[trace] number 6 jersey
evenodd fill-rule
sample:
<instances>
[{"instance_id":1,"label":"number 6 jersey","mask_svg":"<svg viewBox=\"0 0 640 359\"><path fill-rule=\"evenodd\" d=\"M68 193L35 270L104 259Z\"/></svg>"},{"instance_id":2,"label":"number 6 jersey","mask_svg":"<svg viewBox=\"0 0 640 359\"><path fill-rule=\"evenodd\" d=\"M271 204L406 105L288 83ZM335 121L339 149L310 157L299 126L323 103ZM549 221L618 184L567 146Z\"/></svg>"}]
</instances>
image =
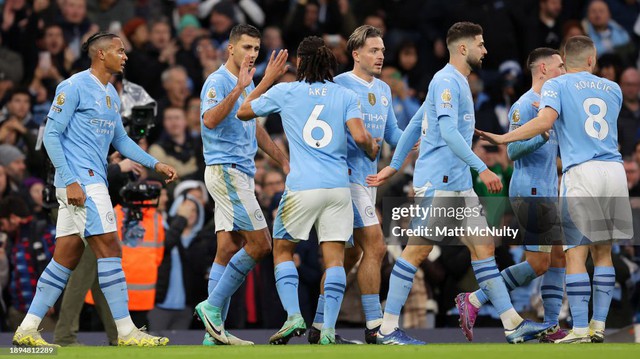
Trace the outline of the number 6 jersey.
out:
<instances>
[{"instance_id":1,"label":"number 6 jersey","mask_svg":"<svg viewBox=\"0 0 640 359\"><path fill-rule=\"evenodd\" d=\"M558 113L558 118L554 125L557 133L561 158L563 166L563 172L576 165L592 160L618 162L622 162L621 155L618 150L617 119L621 108L622 98L620 87L615 83L587 72L581 72L562 75L556 78L546 81L542 88L541 95L541 108L550 107Z\"/></svg>"},{"instance_id":2,"label":"number 6 jersey","mask_svg":"<svg viewBox=\"0 0 640 359\"><path fill-rule=\"evenodd\" d=\"M272 113L280 113L287 138L289 142L291 170L286 180L287 188L293 191L326 188L334 188L349 187L349 182L347 162L347 121L353 118L362 118L357 96L354 92L332 82L310 84L298 81L276 85L250 104L256 116L265 116Z\"/></svg>"}]
</instances>

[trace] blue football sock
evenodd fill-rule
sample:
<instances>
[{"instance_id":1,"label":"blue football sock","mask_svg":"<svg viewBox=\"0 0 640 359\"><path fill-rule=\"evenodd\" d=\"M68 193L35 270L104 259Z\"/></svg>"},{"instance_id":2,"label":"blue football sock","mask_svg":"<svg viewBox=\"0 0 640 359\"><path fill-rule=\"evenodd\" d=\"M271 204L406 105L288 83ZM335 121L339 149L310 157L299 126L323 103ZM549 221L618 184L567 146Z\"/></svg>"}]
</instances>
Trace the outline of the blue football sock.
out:
<instances>
[{"instance_id":1,"label":"blue football sock","mask_svg":"<svg viewBox=\"0 0 640 359\"><path fill-rule=\"evenodd\" d=\"M413 279L417 270L412 264L402 258L398 258L393 268L390 279L387 301L385 307L385 313L387 313L399 316L408 296L413 284Z\"/></svg>"},{"instance_id":2,"label":"blue football sock","mask_svg":"<svg viewBox=\"0 0 640 359\"><path fill-rule=\"evenodd\" d=\"M325 298L323 294L320 294L318 298L317 308L316 311L315 316L313 320L313 323L324 323L324 314Z\"/></svg>"},{"instance_id":3,"label":"blue football sock","mask_svg":"<svg viewBox=\"0 0 640 359\"><path fill-rule=\"evenodd\" d=\"M327 269L324 287L325 305L325 321L323 325L323 330L328 329L335 329L335 327L346 287L346 274L342 266L336 266Z\"/></svg>"},{"instance_id":4,"label":"blue football sock","mask_svg":"<svg viewBox=\"0 0 640 359\"><path fill-rule=\"evenodd\" d=\"M579 273L577 274L566 274L566 289L571 313L573 320L573 328L588 328L588 323L589 303L591 295L591 285L588 273Z\"/></svg>"},{"instance_id":5,"label":"blue football sock","mask_svg":"<svg viewBox=\"0 0 640 359\"><path fill-rule=\"evenodd\" d=\"M365 319L367 322L376 320L381 319L383 314L382 311L379 296L379 294L367 294L361 296L361 300L365 316Z\"/></svg>"},{"instance_id":6,"label":"blue football sock","mask_svg":"<svg viewBox=\"0 0 640 359\"><path fill-rule=\"evenodd\" d=\"M52 259L47 266L37 282L36 291L34 298L28 310L28 313L43 318L47 312L56 302L67 283L69 277L72 271L59 264L54 260Z\"/></svg>"},{"instance_id":7,"label":"blue football sock","mask_svg":"<svg viewBox=\"0 0 640 359\"><path fill-rule=\"evenodd\" d=\"M244 248L243 248L232 257L217 285L216 286L209 296L207 300L210 305L220 308L223 308L226 300L232 296L241 285L245 279L248 273L256 264L255 260L250 256L247 253Z\"/></svg>"},{"instance_id":8,"label":"blue football sock","mask_svg":"<svg viewBox=\"0 0 640 359\"><path fill-rule=\"evenodd\" d=\"M509 292L520 286L524 286L530 283L536 276L535 272L531 266L527 261L525 261L511 266L502 271L501 275ZM478 289L475 294L481 304L486 304L489 300L486 294L480 289Z\"/></svg>"},{"instance_id":9,"label":"blue football sock","mask_svg":"<svg viewBox=\"0 0 640 359\"><path fill-rule=\"evenodd\" d=\"M513 308L509 294L502 277L496 265L495 259L493 256L482 260L472 261L472 265L476 279L480 288L492 303L498 314L502 314L508 310Z\"/></svg>"},{"instance_id":10,"label":"blue football sock","mask_svg":"<svg viewBox=\"0 0 640 359\"><path fill-rule=\"evenodd\" d=\"M287 311L288 316L290 316L301 313L299 305L298 290L299 278L297 269L293 261L279 263L275 268L275 278L277 291L284 309Z\"/></svg>"},{"instance_id":11,"label":"blue football sock","mask_svg":"<svg viewBox=\"0 0 640 359\"><path fill-rule=\"evenodd\" d=\"M544 314L544 322L550 322L548 323L558 324L558 318L561 310L564 292L565 268L550 267L543 277L541 285L541 295L543 300Z\"/></svg>"},{"instance_id":12,"label":"blue football sock","mask_svg":"<svg viewBox=\"0 0 640 359\"><path fill-rule=\"evenodd\" d=\"M605 322L607 317L615 285L615 272L614 267L609 266L605 267L601 266L597 266L594 268L593 291L593 315L592 319L595 320Z\"/></svg>"},{"instance_id":13,"label":"blue football sock","mask_svg":"<svg viewBox=\"0 0 640 359\"><path fill-rule=\"evenodd\" d=\"M209 277L208 286L208 294L210 295L218 283L223 274L226 267L221 265L214 262L212 265ZM225 301L224 307L222 311L222 320L225 321L227 317L228 312L231 298L227 298Z\"/></svg>"},{"instance_id":14,"label":"blue football sock","mask_svg":"<svg viewBox=\"0 0 640 359\"><path fill-rule=\"evenodd\" d=\"M109 258L101 258L97 260L98 280L102 291L108 303L114 320L122 319L129 316L128 305L128 295L124 272L123 271L121 258L115 257Z\"/></svg>"}]
</instances>

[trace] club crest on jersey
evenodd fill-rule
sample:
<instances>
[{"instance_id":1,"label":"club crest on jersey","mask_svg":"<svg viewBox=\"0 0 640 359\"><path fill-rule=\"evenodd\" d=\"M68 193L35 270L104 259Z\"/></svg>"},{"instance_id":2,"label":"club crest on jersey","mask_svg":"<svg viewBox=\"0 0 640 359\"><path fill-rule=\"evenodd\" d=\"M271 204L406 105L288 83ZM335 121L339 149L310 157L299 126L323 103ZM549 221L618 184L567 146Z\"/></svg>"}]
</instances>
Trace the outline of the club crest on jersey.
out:
<instances>
[{"instance_id":1,"label":"club crest on jersey","mask_svg":"<svg viewBox=\"0 0 640 359\"><path fill-rule=\"evenodd\" d=\"M245 99L248 95L248 93L246 89L244 89L242 93L242 95Z\"/></svg>"},{"instance_id":2,"label":"club crest on jersey","mask_svg":"<svg viewBox=\"0 0 640 359\"><path fill-rule=\"evenodd\" d=\"M375 216L375 212L372 206L367 206L365 209L365 213L369 218L373 218Z\"/></svg>"},{"instance_id":3,"label":"club crest on jersey","mask_svg":"<svg viewBox=\"0 0 640 359\"><path fill-rule=\"evenodd\" d=\"M381 102L383 106L387 107L389 103L389 102L385 95L381 96Z\"/></svg>"},{"instance_id":4,"label":"club crest on jersey","mask_svg":"<svg viewBox=\"0 0 640 359\"><path fill-rule=\"evenodd\" d=\"M369 102L373 107L376 103L376 99L375 94L371 93L368 93L368 100Z\"/></svg>"},{"instance_id":5,"label":"club crest on jersey","mask_svg":"<svg viewBox=\"0 0 640 359\"><path fill-rule=\"evenodd\" d=\"M66 96L64 92L61 92L56 98L56 103L58 106L62 106L65 102L65 100Z\"/></svg>"},{"instance_id":6,"label":"club crest on jersey","mask_svg":"<svg viewBox=\"0 0 640 359\"><path fill-rule=\"evenodd\" d=\"M211 99L215 98L218 95L213 87L208 90L207 95L208 98Z\"/></svg>"},{"instance_id":7,"label":"club crest on jersey","mask_svg":"<svg viewBox=\"0 0 640 359\"><path fill-rule=\"evenodd\" d=\"M518 123L520 120L520 116L519 109L517 109L513 112L512 117L513 124L514 123Z\"/></svg>"},{"instance_id":8,"label":"club crest on jersey","mask_svg":"<svg viewBox=\"0 0 640 359\"><path fill-rule=\"evenodd\" d=\"M259 209L254 212L254 217L259 221L263 221L264 219L264 217L261 209Z\"/></svg>"},{"instance_id":9,"label":"club crest on jersey","mask_svg":"<svg viewBox=\"0 0 640 359\"><path fill-rule=\"evenodd\" d=\"M106 103L108 108L111 108L111 100L110 96L107 95L106 98Z\"/></svg>"},{"instance_id":10,"label":"club crest on jersey","mask_svg":"<svg viewBox=\"0 0 640 359\"><path fill-rule=\"evenodd\" d=\"M108 211L105 216L108 223L113 224L115 221L115 219L113 211Z\"/></svg>"}]
</instances>

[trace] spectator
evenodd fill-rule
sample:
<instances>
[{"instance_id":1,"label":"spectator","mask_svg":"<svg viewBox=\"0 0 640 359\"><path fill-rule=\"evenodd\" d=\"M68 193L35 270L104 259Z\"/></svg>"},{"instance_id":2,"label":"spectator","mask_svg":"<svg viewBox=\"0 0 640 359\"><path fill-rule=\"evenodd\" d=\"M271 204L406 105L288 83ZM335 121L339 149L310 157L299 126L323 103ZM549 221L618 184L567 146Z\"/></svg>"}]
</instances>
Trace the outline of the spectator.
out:
<instances>
[{"instance_id":1,"label":"spectator","mask_svg":"<svg viewBox=\"0 0 640 359\"><path fill-rule=\"evenodd\" d=\"M610 53L617 53L626 61L630 61L630 54L633 50L633 44L626 30L613 20L612 20L607 3L602 0L594 0L589 5L587 9L587 17L582 21L582 25L585 32L594 42L598 55Z\"/></svg>"},{"instance_id":2,"label":"spectator","mask_svg":"<svg viewBox=\"0 0 640 359\"><path fill-rule=\"evenodd\" d=\"M485 131L496 133L505 133L499 122L491 99L484 89L484 83L477 73L472 72L468 77L468 81L470 88L472 94L475 112L476 128Z\"/></svg>"},{"instance_id":3,"label":"spectator","mask_svg":"<svg viewBox=\"0 0 640 359\"><path fill-rule=\"evenodd\" d=\"M160 161L166 163L175 168L180 178L186 178L195 173L198 169L197 160L195 155L194 140L187 129L187 122L184 109L177 107L168 107L164 110L163 119L163 131L158 141L149 147L149 153Z\"/></svg>"},{"instance_id":4,"label":"spectator","mask_svg":"<svg viewBox=\"0 0 640 359\"><path fill-rule=\"evenodd\" d=\"M213 11L217 11L220 13L225 13L237 23L248 24L261 28L265 25L265 16L262 5L258 5L258 1L254 0L235 1L229 0L204 0L199 7L199 18L205 18Z\"/></svg>"},{"instance_id":5,"label":"spectator","mask_svg":"<svg viewBox=\"0 0 640 359\"><path fill-rule=\"evenodd\" d=\"M623 62L621 58L616 54L604 54L597 59L597 66L596 75L607 79L614 82L619 83L621 73L623 69Z\"/></svg>"},{"instance_id":6,"label":"spectator","mask_svg":"<svg viewBox=\"0 0 640 359\"><path fill-rule=\"evenodd\" d=\"M562 0L539 0L538 13L538 17L532 17L533 22L526 34L528 38L527 54L536 48L541 47L548 47L554 49L559 49L562 39L562 31L560 17L562 10Z\"/></svg>"},{"instance_id":7,"label":"spectator","mask_svg":"<svg viewBox=\"0 0 640 359\"><path fill-rule=\"evenodd\" d=\"M122 29L124 34L131 45L132 49L143 49L149 40L149 30L147 26L147 22L143 18L139 17L134 17L126 23Z\"/></svg>"},{"instance_id":8,"label":"spectator","mask_svg":"<svg viewBox=\"0 0 640 359\"><path fill-rule=\"evenodd\" d=\"M18 194L23 194L25 193L22 181L25 175L26 170L25 161L25 155L17 148L10 145L2 144L0 147L0 166L3 166L7 174L8 182L8 186L11 192Z\"/></svg>"},{"instance_id":9,"label":"spectator","mask_svg":"<svg viewBox=\"0 0 640 359\"><path fill-rule=\"evenodd\" d=\"M15 330L22 321L35 294L37 281L47 264L53 257L54 246L55 228L43 221L31 219L31 214L25 201L18 196L9 196L0 201L0 230L8 234L9 240L7 251L11 268L11 278L9 288L11 303L9 311L9 323L11 330ZM52 330L56 321L50 316L56 311L52 308L41 323L45 330Z\"/></svg>"},{"instance_id":10,"label":"spectator","mask_svg":"<svg viewBox=\"0 0 640 359\"><path fill-rule=\"evenodd\" d=\"M176 107L184 109L186 105L187 98L191 95L191 91L189 88L189 81L187 73L184 67L177 65L164 70L161 75L162 86L165 91L165 96L158 100L158 114L155 123L155 127L149 132L148 139L150 143L154 143L159 137L162 130L162 126L164 111L167 107Z\"/></svg>"},{"instance_id":11,"label":"spectator","mask_svg":"<svg viewBox=\"0 0 640 359\"><path fill-rule=\"evenodd\" d=\"M203 35L195 40L194 53L199 62L202 71L200 77L205 80L209 75L218 69L223 63L217 49L216 48L213 40L207 35Z\"/></svg>"},{"instance_id":12,"label":"spectator","mask_svg":"<svg viewBox=\"0 0 640 359\"><path fill-rule=\"evenodd\" d=\"M33 13L38 10L38 1L33 1L33 8L27 0L7 0L4 2L2 19L0 31L3 41L7 48L20 54L22 58L23 69L32 69L35 57L37 59L37 49L34 45L40 34L41 26L39 17Z\"/></svg>"},{"instance_id":13,"label":"spectator","mask_svg":"<svg viewBox=\"0 0 640 359\"><path fill-rule=\"evenodd\" d=\"M160 74L168 68L176 63L175 57L178 47L171 37L171 29L169 23L165 20L159 20L149 24L149 43L139 48L134 47L128 55L129 59L126 66L126 76L130 81L142 86L154 99L159 100L164 94L160 75L150 76L147 74Z\"/></svg>"},{"instance_id":14,"label":"spectator","mask_svg":"<svg viewBox=\"0 0 640 359\"><path fill-rule=\"evenodd\" d=\"M217 47L222 47L223 45L229 38L231 30L238 22L236 17L233 3L226 1L219 1L213 8L209 17L209 29L216 46Z\"/></svg>"},{"instance_id":15,"label":"spectator","mask_svg":"<svg viewBox=\"0 0 640 359\"><path fill-rule=\"evenodd\" d=\"M629 157L624 157L623 163L627 179L627 183L629 192L629 195L631 198L640 196L640 166L633 159Z\"/></svg>"},{"instance_id":16,"label":"spectator","mask_svg":"<svg viewBox=\"0 0 640 359\"><path fill-rule=\"evenodd\" d=\"M62 19L57 23L62 27L65 40L73 55L74 61L79 59L81 56L81 46L89 36L99 31L99 27L91 22L87 17L87 13L86 0L61 0L61 9Z\"/></svg>"},{"instance_id":17,"label":"spectator","mask_svg":"<svg viewBox=\"0 0 640 359\"><path fill-rule=\"evenodd\" d=\"M427 84L425 77L425 69L422 68L419 63L418 50L416 44L411 41L403 41L398 47L397 56L393 65L398 68L402 76L403 81L408 88L408 95L423 99L426 95Z\"/></svg>"},{"instance_id":18,"label":"spectator","mask_svg":"<svg viewBox=\"0 0 640 359\"><path fill-rule=\"evenodd\" d=\"M632 155L634 151L636 142L639 138L640 124L640 72L632 66L623 71L620 77L620 86L623 97L623 101L617 124L618 128L618 141L621 154L624 156Z\"/></svg>"},{"instance_id":19,"label":"spectator","mask_svg":"<svg viewBox=\"0 0 640 359\"><path fill-rule=\"evenodd\" d=\"M43 198L44 182L42 179L35 177L30 177L24 180L24 185L29 194L27 202L31 210L33 217L38 220L42 220L46 222L51 225L54 225L48 213L44 211L43 202Z\"/></svg>"},{"instance_id":20,"label":"spectator","mask_svg":"<svg viewBox=\"0 0 640 359\"><path fill-rule=\"evenodd\" d=\"M43 41L44 51L40 53L39 60L35 69L29 70L34 72L31 87L35 87L38 85L45 85L48 94L54 94L56 86L65 78L69 76L73 65L74 59L73 53L66 45L63 34L62 28L56 24L52 24L45 27Z\"/></svg>"},{"instance_id":21,"label":"spectator","mask_svg":"<svg viewBox=\"0 0 640 359\"><path fill-rule=\"evenodd\" d=\"M201 35L203 31L197 18L193 15L188 14L183 16L178 27L178 40L179 49L176 54L176 62L185 68L190 79L192 88L199 89L201 88L203 83L202 68L194 50L194 44L197 37Z\"/></svg>"},{"instance_id":22,"label":"spectator","mask_svg":"<svg viewBox=\"0 0 640 359\"><path fill-rule=\"evenodd\" d=\"M14 120L19 124L27 128L27 129L36 131L39 125L33 118L30 111L31 105L31 96L29 92L26 88L16 88L9 93L7 102L0 114L0 123L10 120ZM22 133L22 129L14 128L18 137ZM12 143L13 144L18 143L16 142ZM6 143L10 141L5 141Z\"/></svg>"},{"instance_id":23,"label":"spectator","mask_svg":"<svg viewBox=\"0 0 640 359\"><path fill-rule=\"evenodd\" d=\"M198 14L199 0L175 0L175 9L173 9L171 17L172 19L172 24L174 29L179 29L181 21L186 15L190 15L197 19Z\"/></svg>"},{"instance_id":24,"label":"spectator","mask_svg":"<svg viewBox=\"0 0 640 359\"><path fill-rule=\"evenodd\" d=\"M187 330L191 323L191 314L199 299L206 297L207 279L207 269L211 262L211 257L207 256L207 248L210 234L203 236L200 232L204 224L204 208L201 201L190 195L179 195L175 200L169 212L172 217L166 233L165 248L163 259L158 271L158 279L156 297L156 307L149 313L150 329L155 331L162 330Z\"/></svg>"},{"instance_id":25,"label":"spectator","mask_svg":"<svg viewBox=\"0 0 640 359\"><path fill-rule=\"evenodd\" d=\"M6 250L8 239L8 235L0 230L0 319L0 331L6 331L8 323L6 322L7 314L7 308L6 304L4 300L5 296L4 295L6 288L9 282L10 275L9 270L9 262Z\"/></svg>"},{"instance_id":26,"label":"spectator","mask_svg":"<svg viewBox=\"0 0 640 359\"><path fill-rule=\"evenodd\" d=\"M264 208L268 208L276 194L284 192L285 188L285 177L280 171L274 170L270 170L264 175L262 183L262 192L259 198L260 205Z\"/></svg>"},{"instance_id":27,"label":"spectator","mask_svg":"<svg viewBox=\"0 0 640 359\"><path fill-rule=\"evenodd\" d=\"M9 185L8 176L5 167L2 165L0 165L0 200L1 200L10 194L11 194L11 188Z\"/></svg>"},{"instance_id":28,"label":"spectator","mask_svg":"<svg viewBox=\"0 0 640 359\"><path fill-rule=\"evenodd\" d=\"M119 33L123 24L125 24L134 17L134 2L130 0L87 0L87 6L88 18L99 27L99 29L115 33Z\"/></svg>"},{"instance_id":29,"label":"spectator","mask_svg":"<svg viewBox=\"0 0 640 359\"><path fill-rule=\"evenodd\" d=\"M402 80L402 76L396 67L388 65L383 68L380 78L391 88L392 100L395 115L397 119L399 127L404 130L420 106L418 99L410 95L408 87Z\"/></svg>"},{"instance_id":30,"label":"spectator","mask_svg":"<svg viewBox=\"0 0 640 359\"><path fill-rule=\"evenodd\" d=\"M187 130L190 137L197 140L201 135L200 110L200 105L201 101L198 96L191 96L187 101L186 117L187 121Z\"/></svg>"},{"instance_id":31,"label":"spectator","mask_svg":"<svg viewBox=\"0 0 640 359\"><path fill-rule=\"evenodd\" d=\"M13 51L5 46L2 41L2 34L0 31L0 80L9 80L15 84L20 83L23 78L23 60L21 55L17 52ZM0 93L0 98L4 97L2 93Z\"/></svg>"}]
</instances>

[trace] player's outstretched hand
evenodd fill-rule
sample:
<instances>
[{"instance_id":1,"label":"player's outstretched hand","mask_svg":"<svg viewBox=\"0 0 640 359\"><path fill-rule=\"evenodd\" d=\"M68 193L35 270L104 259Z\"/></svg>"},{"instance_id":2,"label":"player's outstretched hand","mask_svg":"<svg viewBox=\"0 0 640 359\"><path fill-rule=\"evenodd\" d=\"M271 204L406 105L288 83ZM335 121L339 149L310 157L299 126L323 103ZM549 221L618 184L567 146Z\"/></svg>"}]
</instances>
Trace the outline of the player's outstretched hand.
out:
<instances>
[{"instance_id":1,"label":"player's outstretched hand","mask_svg":"<svg viewBox=\"0 0 640 359\"><path fill-rule=\"evenodd\" d=\"M276 57L276 52L277 51L273 50L270 57L263 79L271 82L272 83L274 82L288 70L289 65L287 64L288 54L288 50L280 50Z\"/></svg>"},{"instance_id":2,"label":"player's outstretched hand","mask_svg":"<svg viewBox=\"0 0 640 359\"><path fill-rule=\"evenodd\" d=\"M158 162L155 167L156 172L163 174L168 177L165 181L167 184L177 180L178 179L178 175L176 170L172 167L166 164L159 162Z\"/></svg>"},{"instance_id":3,"label":"player's outstretched hand","mask_svg":"<svg viewBox=\"0 0 640 359\"><path fill-rule=\"evenodd\" d=\"M501 145L506 143L504 140L502 135L499 135L475 129L474 131L475 135L480 137L490 142L495 145Z\"/></svg>"},{"instance_id":4,"label":"player's outstretched hand","mask_svg":"<svg viewBox=\"0 0 640 359\"><path fill-rule=\"evenodd\" d=\"M388 166L384 168L376 175L371 175L367 176L366 181L368 186L375 187L379 186L383 184L392 176L397 172L394 168Z\"/></svg>"},{"instance_id":5,"label":"player's outstretched hand","mask_svg":"<svg viewBox=\"0 0 640 359\"><path fill-rule=\"evenodd\" d=\"M84 207L85 199L86 201L86 196L83 190L78 182L74 182L69 185L66 188L67 200L68 204L79 207Z\"/></svg>"},{"instance_id":6,"label":"player's outstretched hand","mask_svg":"<svg viewBox=\"0 0 640 359\"><path fill-rule=\"evenodd\" d=\"M490 193L498 193L502 190L503 186L501 181L499 177L488 168L479 174L480 178L485 185L488 189Z\"/></svg>"},{"instance_id":7,"label":"player's outstretched hand","mask_svg":"<svg viewBox=\"0 0 640 359\"><path fill-rule=\"evenodd\" d=\"M239 86L243 89L250 85L256 70L252 65L250 56L246 55L241 65L238 78L237 86Z\"/></svg>"}]
</instances>

